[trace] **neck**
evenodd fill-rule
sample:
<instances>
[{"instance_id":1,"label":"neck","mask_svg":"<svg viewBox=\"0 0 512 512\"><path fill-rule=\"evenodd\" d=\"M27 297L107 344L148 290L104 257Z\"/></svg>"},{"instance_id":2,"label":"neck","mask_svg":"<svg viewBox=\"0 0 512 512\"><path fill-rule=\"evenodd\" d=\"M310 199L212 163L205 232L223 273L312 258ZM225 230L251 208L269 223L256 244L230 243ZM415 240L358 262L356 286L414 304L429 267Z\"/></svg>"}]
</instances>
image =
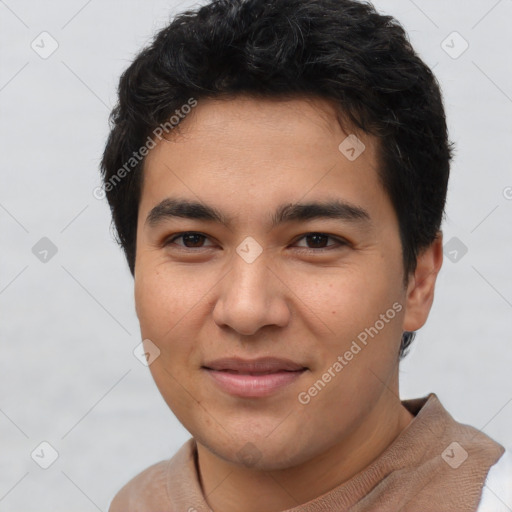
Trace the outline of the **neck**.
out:
<instances>
[{"instance_id":1,"label":"neck","mask_svg":"<svg viewBox=\"0 0 512 512\"><path fill-rule=\"evenodd\" d=\"M303 504L339 486L370 465L393 441L414 417L391 392L385 392L387 400L382 399L360 426L328 450L297 466L281 470L269 471L255 470L231 463L218 457L201 444L197 443L199 473L203 492L209 505L213 511L236 512L243 510L247 512L278 512Z\"/></svg>"}]
</instances>

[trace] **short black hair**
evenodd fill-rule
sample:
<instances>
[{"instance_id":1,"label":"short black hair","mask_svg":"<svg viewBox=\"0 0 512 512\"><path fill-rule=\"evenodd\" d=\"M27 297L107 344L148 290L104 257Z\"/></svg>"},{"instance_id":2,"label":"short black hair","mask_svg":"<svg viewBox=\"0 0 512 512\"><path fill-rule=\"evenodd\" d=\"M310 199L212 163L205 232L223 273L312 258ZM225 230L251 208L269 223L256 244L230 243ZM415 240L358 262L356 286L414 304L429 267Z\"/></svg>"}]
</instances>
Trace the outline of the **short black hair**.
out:
<instances>
[{"instance_id":1,"label":"short black hair","mask_svg":"<svg viewBox=\"0 0 512 512\"><path fill-rule=\"evenodd\" d=\"M111 209L117 240L123 249L132 275L135 268L136 229L144 160L137 151L154 138L155 128L165 123L185 105L203 98L229 98L244 94L262 98L314 97L329 100L339 113L338 121L342 127L348 121L352 127L378 138L379 178L398 216L403 258L405 282L416 266L417 255L434 241L440 229L444 211L453 144L449 141L440 87L433 73L412 48L405 30L392 16L379 14L371 3L348 0L214 0L207 4L177 15L170 24L158 32L150 45L141 51L120 78L117 103L110 116L111 129L101 163L104 190ZM404 356L416 333L403 332L399 358Z\"/></svg>"}]
</instances>

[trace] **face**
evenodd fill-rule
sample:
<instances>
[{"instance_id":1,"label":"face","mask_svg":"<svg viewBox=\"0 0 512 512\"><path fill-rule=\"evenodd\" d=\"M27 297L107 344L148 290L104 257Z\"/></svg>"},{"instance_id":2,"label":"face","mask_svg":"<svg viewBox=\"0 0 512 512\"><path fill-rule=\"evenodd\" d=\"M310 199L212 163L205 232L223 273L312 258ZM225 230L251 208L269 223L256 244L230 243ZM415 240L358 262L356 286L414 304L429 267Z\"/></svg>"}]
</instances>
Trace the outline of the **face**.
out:
<instances>
[{"instance_id":1,"label":"face","mask_svg":"<svg viewBox=\"0 0 512 512\"><path fill-rule=\"evenodd\" d=\"M394 210L377 176L377 146L373 137L357 134L364 150L339 128L333 108L325 100L261 100L239 97L228 100L200 100L171 139L159 142L147 156L138 218L135 275L135 300L142 336L150 353L159 354L149 367L161 394L179 420L201 445L225 460L270 469L284 468L310 459L351 434L381 402L397 373L397 357L403 328L415 328L408 319L408 292L403 286L403 265L398 223Z\"/></svg>"}]
</instances>

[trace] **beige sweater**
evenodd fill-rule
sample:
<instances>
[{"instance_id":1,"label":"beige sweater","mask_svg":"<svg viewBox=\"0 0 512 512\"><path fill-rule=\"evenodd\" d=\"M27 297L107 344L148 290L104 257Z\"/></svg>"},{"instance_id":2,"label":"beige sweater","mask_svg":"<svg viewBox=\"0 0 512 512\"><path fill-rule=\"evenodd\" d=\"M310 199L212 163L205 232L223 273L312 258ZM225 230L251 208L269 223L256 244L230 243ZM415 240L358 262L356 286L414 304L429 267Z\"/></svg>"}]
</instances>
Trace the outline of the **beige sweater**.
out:
<instances>
[{"instance_id":1,"label":"beige sweater","mask_svg":"<svg viewBox=\"0 0 512 512\"><path fill-rule=\"evenodd\" d=\"M474 512L477 508L488 471L505 451L503 447L475 428L456 422L444 408L435 394L431 393L427 397L401 402L415 417L411 422L377 459L362 471L330 491L306 503L283 512L449 512ZM204 498L198 477L196 445L194 439L189 439L170 460L158 463L145 470L125 485L113 500L109 512L211 512Z\"/></svg>"}]
</instances>

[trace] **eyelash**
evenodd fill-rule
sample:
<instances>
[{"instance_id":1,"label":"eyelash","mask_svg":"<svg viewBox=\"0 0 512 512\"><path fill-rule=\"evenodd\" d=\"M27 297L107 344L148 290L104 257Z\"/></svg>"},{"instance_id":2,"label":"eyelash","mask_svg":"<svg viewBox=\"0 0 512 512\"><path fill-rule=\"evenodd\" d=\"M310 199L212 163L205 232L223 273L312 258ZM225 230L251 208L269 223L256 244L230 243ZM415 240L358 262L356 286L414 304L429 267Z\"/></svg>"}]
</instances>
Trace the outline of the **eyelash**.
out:
<instances>
[{"instance_id":1,"label":"eyelash","mask_svg":"<svg viewBox=\"0 0 512 512\"><path fill-rule=\"evenodd\" d=\"M293 243L296 243L308 236L312 236L316 235L329 238L335 241L336 244L325 247L317 248L299 247L299 252L322 252L332 250L335 248L350 245L347 241L326 233L318 232L310 232L304 234ZM190 231L179 233L166 240L163 245L168 246L174 243L175 240L182 238L188 235L196 235L208 239L208 236L200 232ZM206 247L200 247L194 248L177 245L182 250L189 251L195 251L198 249L203 249Z\"/></svg>"}]
</instances>

